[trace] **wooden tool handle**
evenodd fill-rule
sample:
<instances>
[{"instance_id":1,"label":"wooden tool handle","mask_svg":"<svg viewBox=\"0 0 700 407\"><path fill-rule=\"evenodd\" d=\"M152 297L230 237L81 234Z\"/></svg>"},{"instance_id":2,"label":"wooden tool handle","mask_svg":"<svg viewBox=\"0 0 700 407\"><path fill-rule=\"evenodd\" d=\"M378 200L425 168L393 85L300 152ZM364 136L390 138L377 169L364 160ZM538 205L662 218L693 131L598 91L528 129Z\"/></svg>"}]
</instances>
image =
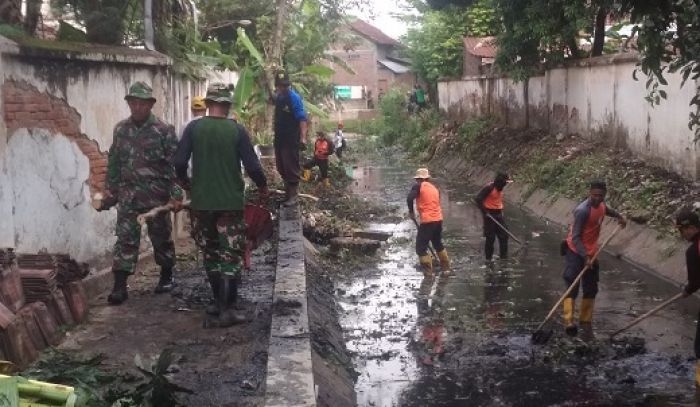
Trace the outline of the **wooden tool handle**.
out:
<instances>
[{"instance_id":1,"label":"wooden tool handle","mask_svg":"<svg viewBox=\"0 0 700 407\"><path fill-rule=\"evenodd\" d=\"M678 293L678 294L668 299L651 310L632 321L622 328L616 331L610 335L611 340L615 336L637 324L643 320L653 315L677 300L683 297L683 293Z\"/></svg>"},{"instance_id":2,"label":"wooden tool handle","mask_svg":"<svg viewBox=\"0 0 700 407\"><path fill-rule=\"evenodd\" d=\"M137 216L137 222L142 226L147 220L152 218L163 212L167 212L172 209L172 205L170 203L155 207L149 211L144 213ZM191 201L187 200L188 201L183 201L183 207L189 207Z\"/></svg>"},{"instance_id":3,"label":"wooden tool handle","mask_svg":"<svg viewBox=\"0 0 700 407\"><path fill-rule=\"evenodd\" d=\"M488 217L498 226L505 232L514 240L518 243L522 245L522 241L519 239L514 235L503 225L494 218L491 214L487 213L486 216Z\"/></svg>"},{"instance_id":4,"label":"wooden tool handle","mask_svg":"<svg viewBox=\"0 0 700 407\"><path fill-rule=\"evenodd\" d=\"M537 327L538 332L551 318L555 312L564 300L578 284L584 275L590 268L587 264L579 274L573 282L555 304L548 314L544 321ZM616 234L620 229L620 225L618 225L612 233L608 237L598 249L592 258L591 263L595 261L603 249Z\"/></svg>"}]
</instances>

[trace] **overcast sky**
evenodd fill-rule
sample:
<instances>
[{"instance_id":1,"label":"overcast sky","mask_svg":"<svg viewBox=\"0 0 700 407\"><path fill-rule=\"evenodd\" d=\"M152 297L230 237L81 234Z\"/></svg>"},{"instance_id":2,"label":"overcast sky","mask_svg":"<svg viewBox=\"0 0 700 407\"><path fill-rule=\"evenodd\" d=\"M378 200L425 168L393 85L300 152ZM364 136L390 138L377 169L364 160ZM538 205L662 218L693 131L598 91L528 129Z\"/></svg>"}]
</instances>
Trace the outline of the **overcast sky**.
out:
<instances>
[{"instance_id":1,"label":"overcast sky","mask_svg":"<svg viewBox=\"0 0 700 407\"><path fill-rule=\"evenodd\" d=\"M393 38L397 39L406 32L407 28L406 24L391 16L399 12L404 12L408 7L404 0L370 0L370 7L366 10L356 10L352 13L380 29L385 33Z\"/></svg>"}]
</instances>

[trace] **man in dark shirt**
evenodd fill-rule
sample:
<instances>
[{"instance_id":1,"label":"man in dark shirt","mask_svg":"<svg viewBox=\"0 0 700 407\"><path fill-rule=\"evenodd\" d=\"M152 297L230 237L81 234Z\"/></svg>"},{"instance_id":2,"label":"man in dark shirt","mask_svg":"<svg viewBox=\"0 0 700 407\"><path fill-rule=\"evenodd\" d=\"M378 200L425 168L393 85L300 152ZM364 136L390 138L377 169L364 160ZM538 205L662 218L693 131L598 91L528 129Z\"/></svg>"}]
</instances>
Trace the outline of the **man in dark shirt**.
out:
<instances>
[{"instance_id":1,"label":"man in dark shirt","mask_svg":"<svg viewBox=\"0 0 700 407\"><path fill-rule=\"evenodd\" d=\"M686 297L690 296L700 288L700 219L696 213L689 209L683 209L676 217L676 225L682 238L692 243L686 251L686 261L688 281L687 285L683 288L683 296ZM696 332L694 345L695 355L697 359L695 381L697 387L700 387L700 323L696 327Z\"/></svg>"},{"instance_id":2,"label":"man in dark shirt","mask_svg":"<svg viewBox=\"0 0 700 407\"><path fill-rule=\"evenodd\" d=\"M275 107L274 118L274 144L277 169L285 185L285 206L292 206L297 204L298 186L301 174L300 149L304 149L307 142L307 119L301 97L292 89L288 74L284 71L276 72L275 79L276 92L273 98Z\"/></svg>"},{"instance_id":3,"label":"man in dark shirt","mask_svg":"<svg viewBox=\"0 0 700 407\"><path fill-rule=\"evenodd\" d=\"M199 231L195 232L204 243L204 264L215 301L213 305L207 308L207 314L220 317L217 326L224 327L245 321L246 317L229 308L236 300L245 248L244 195L244 182L241 170L241 161L249 177L257 184L262 200L268 195L265 176L246 129L227 117L232 103L231 93L225 85L213 85L208 91L205 99L209 114L187 125L175 154L174 165L179 182L187 188L190 183L187 175L188 161L192 157L191 207Z\"/></svg>"}]
</instances>

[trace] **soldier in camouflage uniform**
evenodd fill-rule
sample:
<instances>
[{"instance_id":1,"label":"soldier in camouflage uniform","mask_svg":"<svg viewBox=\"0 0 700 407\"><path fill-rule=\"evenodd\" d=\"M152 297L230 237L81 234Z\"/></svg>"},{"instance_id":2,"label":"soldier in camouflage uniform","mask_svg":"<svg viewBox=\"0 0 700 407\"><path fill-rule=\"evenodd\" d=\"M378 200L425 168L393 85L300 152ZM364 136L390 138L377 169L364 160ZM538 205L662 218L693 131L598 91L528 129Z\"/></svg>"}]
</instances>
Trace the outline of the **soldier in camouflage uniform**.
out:
<instances>
[{"instance_id":1,"label":"soldier in camouflage uniform","mask_svg":"<svg viewBox=\"0 0 700 407\"><path fill-rule=\"evenodd\" d=\"M188 163L192 156L191 206L197 229L194 234L203 237L204 264L215 301L207 310L207 314L219 317L213 326L225 327L246 321L245 315L239 314L231 307L236 300L246 241L244 216L244 183L241 167L242 162L247 174L257 185L262 201L268 196L266 179L246 129L228 117L232 101L230 90L222 85L213 85L207 92L205 100L209 112L207 116L188 124L179 143L174 162L178 178L181 184L188 188L190 184L187 173Z\"/></svg>"},{"instance_id":2,"label":"soldier in camouflage uniform","mask_svg":"<svg viewBox=\"0 0 700 407\"><path fill-rule=\"evenodd\" d=\"M182 208L182 191L175 182L175 174L172 161L177 145L174 127L156 118L151 111L155 101L150 86L142 82L136 82L131 86L126 98L131 114L129 118L118 123L114 129L112 145L109 152L108 169L104 199L100 210L106 210L118 203L116 234L117 240L115 245L112 270L114 274L114 287L107 300L111 305L119 305L127 299L127 277L133 273L138 259L141 229L136 216L153 208L170 202L176 212ZM165 212L147 221L148 234L153 245L156 263L161 267L160 279L154 292L159 293L170 291L173 285L173 268L175 264L174 244L172 240L170 214Z\"/></svg>"}]
</instances>

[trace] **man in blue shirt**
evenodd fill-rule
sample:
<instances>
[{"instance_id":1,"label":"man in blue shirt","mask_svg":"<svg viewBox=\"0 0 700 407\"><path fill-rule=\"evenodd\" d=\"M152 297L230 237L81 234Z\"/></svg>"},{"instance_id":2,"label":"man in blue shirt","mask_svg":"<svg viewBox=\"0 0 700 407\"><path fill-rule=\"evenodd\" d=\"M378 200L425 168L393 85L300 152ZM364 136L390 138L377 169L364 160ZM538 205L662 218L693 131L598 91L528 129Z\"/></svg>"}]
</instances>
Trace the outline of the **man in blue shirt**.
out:
<instances>
[{"instance_id":1,"label":"man in blue shirt","mask_svg":"<svg viewBox=\"0 0 700 407\"><path fill-rule=\"evenodd\" d=\"M305 148L307 140L307 119L301 96L291 89L289 77L285 71L278 71L275 76L275 82L276 92L273 98L275 107L274 120L274 144L277 169L285 185L285 206L292 206L297 204L298 186L301 174L300 150Z\"/></svg>"}]
</instances>

